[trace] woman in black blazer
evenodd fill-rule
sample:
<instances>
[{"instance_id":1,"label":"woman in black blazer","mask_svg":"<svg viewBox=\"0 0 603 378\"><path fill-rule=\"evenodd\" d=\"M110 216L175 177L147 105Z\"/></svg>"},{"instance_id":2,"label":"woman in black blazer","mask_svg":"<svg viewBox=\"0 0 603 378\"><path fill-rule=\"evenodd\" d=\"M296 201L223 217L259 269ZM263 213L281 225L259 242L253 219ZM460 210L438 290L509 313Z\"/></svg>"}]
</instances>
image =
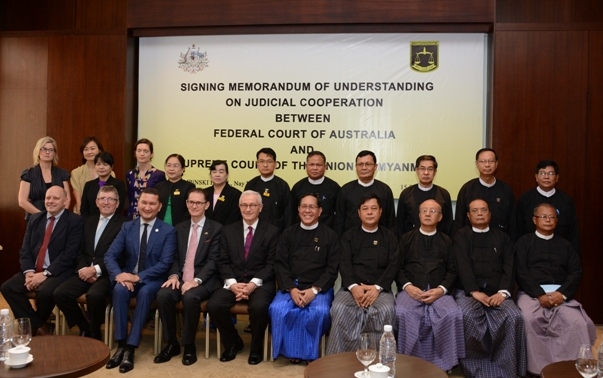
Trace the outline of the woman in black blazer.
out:
<instances>
[{"instance_id":1,"label":"woman in black blazer","mask_svg":"<svg viewBox=\"0 0 603 378\"><path fill-rule=\"evenodd\" d=\"M126 194L126 190L124 182L115 178L111 175L114 165L114 159L111 153L103 151L97 154L94 159L96 173L98 177L96 179L86 182L83 190L80 211L81 216L85 218L94 215L101 214L96 204L96 200L100 187L107 185L111 185L117 189L119 198L119 204L118 211L120 214L125 202Z\"/></svg>"},{"instance_id":2,"label":"woman in black blazer","mask_svg":"<svg viewBox=\"0 0 603 378\"><path fill-rule=\"evenodd\" d=\"M205 213L208 218L224 225L227 225L241 219L241 214L238 206L239 198L241 195L241 191L233 187L228 184L228 165L226 161L222 160L214 160L210 167L210 175L213 185L205 189L206 193L206 197L211 204Z\"/></svg>"},{"instance_id":3,"label":"woman in black blazer","mask_svg":"<svg viewBox=\"0 0 603 378\"><path fill-rule=\"evenodd\" d=\"M165 165L165 170L167 181L161 182L154 187L159 191L159 197L162 207L157 217L170 225L176 225L191 218L186 205L187 193L196 187L193 183L182 179L185 169L185 160L180 154L171 154L166 158Z\"/></svg>"}]
</instances>

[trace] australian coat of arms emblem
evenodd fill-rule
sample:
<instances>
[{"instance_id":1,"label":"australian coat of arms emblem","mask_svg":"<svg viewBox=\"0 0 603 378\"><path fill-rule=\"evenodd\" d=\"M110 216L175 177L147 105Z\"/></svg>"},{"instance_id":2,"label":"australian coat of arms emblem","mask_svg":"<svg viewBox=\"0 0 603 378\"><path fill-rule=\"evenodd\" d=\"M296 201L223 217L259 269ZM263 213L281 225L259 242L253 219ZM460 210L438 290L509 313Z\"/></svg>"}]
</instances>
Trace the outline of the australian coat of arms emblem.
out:
<instances>
[{"instance_id":1,"label":"australian coat of arms emblem","mask_svg":"<svg viewBox=\"0 0 603 378\"><path fill-rule=\"evenodd\" d=\"M439 41L411 41L410 46L411 50L410 59L410 65L413 70L420 72L428 72L437 69L439 62L439 53L438 49L439 45Z\"/></svg>"},{"instance_id":2,"label":"australian coat of arms emblem","mask_svg":"<svg viewBox=\"0 0 603 378\"><path fill-rule=\"evenodd\" d=\"M186 72L193 73L193 74L201 71L208 66L209 60L206 52L202 52L199 47L196 47L193 43L192 47L189 47L186 53L181 53L178 62L179 68Z\"/></svg>"}]
</instances>

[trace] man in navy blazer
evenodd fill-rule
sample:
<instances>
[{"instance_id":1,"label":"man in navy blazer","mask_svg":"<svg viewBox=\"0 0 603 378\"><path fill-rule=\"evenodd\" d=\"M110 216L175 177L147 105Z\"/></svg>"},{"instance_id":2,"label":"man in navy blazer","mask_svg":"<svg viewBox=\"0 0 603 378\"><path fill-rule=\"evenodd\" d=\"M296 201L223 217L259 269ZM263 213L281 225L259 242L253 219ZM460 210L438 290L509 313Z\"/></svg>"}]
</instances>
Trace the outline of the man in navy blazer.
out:
<instances>
[{"instance_id":1,"label":"man in navy blazer","mask_svg":"<svg viewBox=\"0 0 603 378\"><path fill-rule=\"evenodd\" d=\"M225 350L219 360L224 362L233 360L244 345L232 322L229 310L237 301L246 301L249 306L249 314L252 339L248 364L255 365L261 362L264 333L269 321L268 308L275 294L275 283L274 262L279 229L265 221L259 220L259 215L262 210L262 198L260 194L251 190L244 191L239 200L240 211L243 219L223 227L220 242L219 271L224 283L223 288L215 290L208 303L208 310L212 320L217 326L221 334Z\"/></svg>"},{"instance_id":2,"label":"man in navy blazer","mask_svg":"<svg viewBox=\"0 0 603 378\"><path fill-rule=\"evenodd\" d=\"M182 342L184 349L182 361L183 365L191 365L197 361L195 342L195 338L201 313L200 303L209 298L212 292L220 285L217 273L217 262L219 254L219 244L222 226L217 222L207 219L204 212L210 205L203 189L195 188L188 192L186 204L191 219L176 225L178 248L171 267L168 280L163 284L157 295L159 314L162 321L163 331L168 340L167 346L155 357L154 362L161 363L169 361L172 357L180 354L180 344L177 339L176 316L175 306L181 299L183 306L183 319Z\"/></svg>"},{"instance_id":3,"label":"man in navy blazer","mask_svg":"<svg viewBox=\"0 0 603 378\"><path fill-rule=\"evenodd\" d=\"M134 367L134 350L139 345L143 328L149 312L150 306L162 284L167 277L167 273L171 265L176 248L176 234L174 228L156 217L161 207L157 190L153 188L144 188L141 193L138 204L140 218L124 223L118 235L105 255L104 259L110 280L113 284L112 300L114 309L115 337L119 347L106 366L109 369L119 366L122 373L131 371ZM136 306L134 311L129 337L128 334L128 321L129 305L131 297L136 297Z\"/></svg>"},{"instance_id":4,"label":"man in navy blazer","mask_svg":"<svg viewBox=\"0 0 603 378\"><path fill-rule=\"evenodd\" d=\"M50 333L49 327L46 323L55 305L53 298L53 291L72 274L81 241L84 221L80 216L70 212L65 208L67 201L67 193L61 186L53 186L46 191L45 202L46 211L32 215L29 219L20 254L20 263L21 271L4 283L1 288L2 294L11 308L15 318L30 318L33 335L44 335ZM36 310L34 310L26 294L33 291L36 295Z\"/></svg>"},{"instance_id":5,"label":"man in navy blazer","mask_svg":"<svg viewBox=\"0 0 603 378\"><path fill-rule=\"evenodd\" d=\"M91 337L101 340L101 332L100 327L104 322L104 316L107 298L111 292L111 284L104 262L104 256L119 232L122 225L127 219L116 210L120 208L119 194L117 189L109 184L100 188L96 197L96 205L101 213L87 218L84 225L84 234L77 258L76 275L72 276L55 290L53 296L56 304L64 314L69 327L78 326L81 336ZM86 294L87 309L90 316L90 322L86 319L76 299L83 294Z\"/></svg>"}]
</instances>

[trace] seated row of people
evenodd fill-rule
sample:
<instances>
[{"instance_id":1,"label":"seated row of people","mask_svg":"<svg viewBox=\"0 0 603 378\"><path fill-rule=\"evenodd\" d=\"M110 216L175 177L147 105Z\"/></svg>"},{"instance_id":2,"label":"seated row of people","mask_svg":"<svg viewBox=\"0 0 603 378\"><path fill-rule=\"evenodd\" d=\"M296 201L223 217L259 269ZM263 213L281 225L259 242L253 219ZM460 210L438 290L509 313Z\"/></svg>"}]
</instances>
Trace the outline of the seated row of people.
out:
<instances>
[{"instance_id":1,"label":"seated row of people","mask_svg":"<svg viewBox=\"0 0 603 378\"><path fill-rule=\"evenodd\" d=\"M544 364L561 359L573 359L579 343L594 343L594 326L574 297L581 273L579 259L569 242L554 235L557 216L551 205L539 205L534 211L535 234L522 237L514 249L509 236L498 229L490 229L490 212L485 200L471 201L467 214L471 226L460 230L452 241L436 228L443 215L438 201L426 200L419 207L420 228L405 234L399 243L393 231L379 225L383 209L378 195L369 193L360 199L357 213L361 224L345 232L339 241L334 231L320 223L321 203L314 195L303 196L297 209L301 222L282 231L259 218L263 208L261 194L246 190L238 200L242 220L223 226L204 217L209 205L203 189L190 190L186 202L191 219L173 228L156 217L162 208L157 189L144 188L138 202L140 218L126 223L116 211L119 206L119 192L111 186L101 186L96 201L100 214L85 220L65 210L67 193L56 185L46 191L45 211L30 218L20 255L21 271L2 285L2 293L17 317L29 317L38 334L48 333L46 322L55 303L64 312L70 327L78 326L83 336L99 337L106 297L112 295L115 317L115 337L119 347L106 366L126 373L134 368L134 354L152 302L156 297L168 344L154 360L159 364L184 351L182 361L186 365L196 362L195 335L200 316L200 302L209 299L208 312L223 336L224 352L220 361L232 361L244 345L232 322L229 311L236 302L245 300L249 307L252 340L248 362L253 365L261 362L264 331L271 319L275 357L282 355L294 361L317 359L319 338L330 329L327 353L355 350L360 332L380 333L386 323L398 328L398 352L419 356L449 371L458 361L467 376L524 376L526 369L537 374ZM176 337L175 305L180 300L184 306L184 329L181 344ZM89 324L74 300L87 292L90 320ZM514 257L517 263L520 311L510 299L515 281ZM128 314L131 297L136 297L136 306L128 334ZM339 269L343 287L334 297L333 285ZM37 309L33 309L25 295L29 291L36 291ZM390 289L395 279L400 291L396 300ZM78 261L77 275L73 276L74 261Z\"/></svg>"}]
</instances>

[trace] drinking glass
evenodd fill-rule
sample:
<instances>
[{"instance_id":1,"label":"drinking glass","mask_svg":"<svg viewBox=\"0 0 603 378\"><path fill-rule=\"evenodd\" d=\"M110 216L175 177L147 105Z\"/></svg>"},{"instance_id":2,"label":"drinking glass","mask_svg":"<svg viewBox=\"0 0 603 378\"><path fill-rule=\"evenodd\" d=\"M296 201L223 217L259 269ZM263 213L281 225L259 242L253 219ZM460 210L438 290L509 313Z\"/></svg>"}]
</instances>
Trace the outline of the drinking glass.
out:
<instances>
[{"instance_id":1,"label":"drinking glass","mask_svg":"<svg viewBox=\"0 0 603 378\"><path fill-rule=\"evenodd\" d=\"M31 324L29 318L19 318L14 321L14 325L13 336L12 340L15 347L22 347L28 345L31 340L32 336Z\"/></svg>"},{"instance_id":2,"label":"drinking glass","mask_svg":"<svg viewBox=\"0 0 603 378\"><path fill-rule=\"evenodd\" d=\"M590 345L586 344L582 344L579 349L578 356L575 365L577 370L583 377L588 378L595 377L597 374L597 360L594 358L592 350Z\"/></svg>"},{"instance_id":3,"label":"drinking glass","mask_svg":"<svg viewBox=\"0 0 603 378\"><path fill-rule=\"evenodd\" d=\"M377 355L377 351L375 338L373 334L367 333L362 333L360 336L358 350L357 348L356 355L358 359L364 366L364 371L360 371L355 374L356 377L370 378L368 367L375 359Z\"/></svg>"}]
</instances>

